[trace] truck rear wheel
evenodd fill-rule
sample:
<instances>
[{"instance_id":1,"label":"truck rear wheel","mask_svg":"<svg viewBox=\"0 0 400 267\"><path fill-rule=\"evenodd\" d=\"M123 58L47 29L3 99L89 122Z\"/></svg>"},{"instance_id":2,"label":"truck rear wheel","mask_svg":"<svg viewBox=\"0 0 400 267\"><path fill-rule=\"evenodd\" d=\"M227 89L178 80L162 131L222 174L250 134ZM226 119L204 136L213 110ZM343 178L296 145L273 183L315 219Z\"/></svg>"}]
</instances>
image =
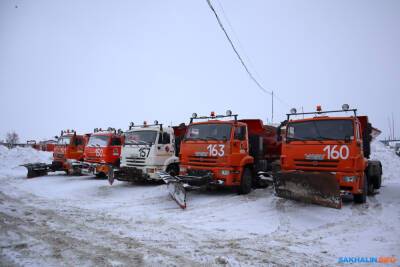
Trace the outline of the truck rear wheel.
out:
<instances>
[{"instance_id":1,"label":"truck rear wheel","mask_svg":"<svg viewBox=\"0 0 400 267\"><path fill-rule=\"evenodd\" d=\"M374 178L373 183L374 185L374 189L380 189L382 181L382 179L381 175L382 174L378 175L375 177Z\"/></svg>"},{"instance_id":2,"label":"truck rear wheel","mask_svg":"<svg viewBox=\"0 0 400 267\"><path fill-rule=\"evenodd\" d=\"M366 203L368 187L368 183L367 178L368 177L364 176L363 189L363 193L361 194L354 194L353 197L353 201L358 204L361 204Z\"/></svg>"},{"instance_id":3,"label":"truck rear wheel","mask_svg":"<svg viewBox=\"0 0 400 267\"><path fill-rule=\"evenodd\" d=\"M252 186L252 173L250 169L249 168L245 168L241 179L241 183L239 187L238 192L240 194L246 194L250 193Z\"/></svg>"}]
</instances>

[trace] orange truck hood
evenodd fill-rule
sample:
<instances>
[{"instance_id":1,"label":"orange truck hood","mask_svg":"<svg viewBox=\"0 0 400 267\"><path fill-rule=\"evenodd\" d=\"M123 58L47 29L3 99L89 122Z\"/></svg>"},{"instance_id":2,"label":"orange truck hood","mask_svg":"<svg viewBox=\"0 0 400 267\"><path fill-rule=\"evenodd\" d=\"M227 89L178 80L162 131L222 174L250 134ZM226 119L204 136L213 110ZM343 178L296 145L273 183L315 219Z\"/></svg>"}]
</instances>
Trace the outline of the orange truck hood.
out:
<instances>
[{"instance_id":1,"label":"orange truck hood","mask_svg":"<svg viewBox=\"0 0 400 267\"><path fill-rule=\"evenodd\" d=\"M230 148L229 142L211 141L185 141L181 143L180 158L181 164L193 166L217 166L229 164L227 161L229 160Z\"/></svg>"},{"instance_id":2,"label":"orange truck hood","mask_svg":"<svg viewBox=\"0 0 400 267\"><path fill-rule=\"evenodd\" d=\"M120 155L121 149L120 147L85 147L84 155L85 159L85 161L95 163L114 163L114 161L118 159Z\"/></svg>"}]
</instances>

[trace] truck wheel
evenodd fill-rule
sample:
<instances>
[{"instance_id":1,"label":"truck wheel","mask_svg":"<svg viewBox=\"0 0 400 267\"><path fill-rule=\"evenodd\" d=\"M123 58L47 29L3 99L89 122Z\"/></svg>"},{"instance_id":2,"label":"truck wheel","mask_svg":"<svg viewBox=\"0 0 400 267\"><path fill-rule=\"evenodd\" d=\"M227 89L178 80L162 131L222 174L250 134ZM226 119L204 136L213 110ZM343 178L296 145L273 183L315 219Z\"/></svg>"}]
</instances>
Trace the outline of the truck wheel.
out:
<instances>
[{"instance_id":1,"label":"truck wheel","mask_svg":"<svg viewBox=\"0 0 400 267\"><path fill-rule=\"evenodd\" d=\"M179 167L175 164L170 164L167 168L166 172L172 176L175 176L179 174Z\"/></svg>"},{"instance_id":2,"label":"truck wheel","mask_svg":"<svg viewBox=\"0 0 400 267\"><path fill-rule=\"evenodd\" d=\"M382 180L381 174L380 174L376 176L375 177L375 178L373 182L374 186L374 189L380 189Z\"/></svg>"},{"instance_id":3,"label":"truck wheel","mask_svg":"<svg viewBox=\"0 0 400 267\"><path fill-rule=\"evenodd\" d=\"M368 177L364 176L363 193L361 194L354 194L353 197L354 198L353 201L358 204L361 204L366 203L367 194L368 188L368 183L367 178Z\"/></svg>"},{"instance_id":4,"label":"truck wheel","mask_svg":"<svg viewBox=\"0 0 400 267\"><path fill-rule=\"evenodd\" d=\"M374 184L373 182L375 177L371 177L367 179L368 187L367 194L369 195L373 195L374 193Z\"/></svg>"},{"instance_id":5,"label":"truck wheel","mask_svg":"<svg viewBox=\"0 0 400 267\"><path fill-rule=\"evenodd\" d=\"M245 168L243 172L243 173L240 186L239 187L238 193L241 194L246 194L250 193L252 186L252 173L250 169L249 168Z\"/></svg>"},{"instance_id":6,"label":"truck wheel","mask_svg":"<svg viewBox=\"0 0 400 267\"><path fill-rule=\"evenodd\" d=\"M106 176L107 175L103 172L98 172L100 173L97 173L94 175L98 178L105 178Z\"/></svg>"}]
</instances>

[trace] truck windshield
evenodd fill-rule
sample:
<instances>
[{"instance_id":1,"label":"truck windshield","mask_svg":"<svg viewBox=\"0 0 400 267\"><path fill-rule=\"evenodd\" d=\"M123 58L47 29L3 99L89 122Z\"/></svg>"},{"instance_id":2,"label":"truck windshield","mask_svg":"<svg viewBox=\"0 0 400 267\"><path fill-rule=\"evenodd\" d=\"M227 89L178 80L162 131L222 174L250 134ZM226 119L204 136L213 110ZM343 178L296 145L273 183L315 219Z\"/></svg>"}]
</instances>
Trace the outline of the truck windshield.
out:
<instances>
[{"instance_id":1,"label":"truck windshield","mask_svg":"<svg viewBox=\"0 0 400 267\"><path fill-rule=\"evenodd\" d=\"M65 137L60 137L57 142L57 144L62 145L69 145L71 140L71 137L63 136Z\"/></svg>"},{"instance_id":2,"label":"truck windshield","mask_svg":"<svg viewBox=\"0 0 400 267\"><path fill-rule=\"evenodd\" d=\"M346 140L346 139L350 140L354 139L353 122L352 120L310 120L312 121L294 122L290 122L287 128L287 140L291 141L302 140L300 141L309 140Z\"/></svg>"},{"instance_id":3,"label":"truck windshield","mask_svg":"<svg viewBox=\"0 0 400 267\"><path fill-rule=\"evenodd\" d=\"M105 147L109 144L108 143L110 137L109 136L101 135L92 135L90 138L87 146L92 147Z\"/></svg>"},{"instance_id":4,"label":"truck windshield","mask_svg":"<svg viewBox=\"0 0 400 267\"><path fill-rule=\"evenodd\" d=\"M229 124L197 124L189 126L185 136L185 140L226 140L230 139L230 137L232 126Z\"/></svg>"},{"instance_id":5,"label":"truck windshield","mask_svg":"<svg viewBox=\"0 0 400 267\"><path fill-rule=\"evenodd\" d=\"M125 135L125 144L153 144L155 143L158 132L156 131L135 131L131 132L126 132Z\"/></svg>"}]
</instances>

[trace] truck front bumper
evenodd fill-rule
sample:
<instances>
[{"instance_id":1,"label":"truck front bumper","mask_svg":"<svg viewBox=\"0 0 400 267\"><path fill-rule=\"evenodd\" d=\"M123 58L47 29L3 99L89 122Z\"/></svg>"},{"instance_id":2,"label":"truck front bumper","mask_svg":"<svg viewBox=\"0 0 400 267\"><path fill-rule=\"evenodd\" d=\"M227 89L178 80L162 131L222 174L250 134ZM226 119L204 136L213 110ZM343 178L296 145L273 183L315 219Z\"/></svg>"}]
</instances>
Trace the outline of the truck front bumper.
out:
<instances>
[{"instance_id":1,"label":"truck front bumper","mask_svg":"<svg viewBox=\"0 0 400 267\"><path fill-rule=\"evenodd\" d=\"M114 177L116 180L123 181L131 182L148 181L159 181L163 180L154 172L155 173L147 173L142 169L134 167L128 167L124 166L114 170Z\"/></svg>"}]
</instances>

